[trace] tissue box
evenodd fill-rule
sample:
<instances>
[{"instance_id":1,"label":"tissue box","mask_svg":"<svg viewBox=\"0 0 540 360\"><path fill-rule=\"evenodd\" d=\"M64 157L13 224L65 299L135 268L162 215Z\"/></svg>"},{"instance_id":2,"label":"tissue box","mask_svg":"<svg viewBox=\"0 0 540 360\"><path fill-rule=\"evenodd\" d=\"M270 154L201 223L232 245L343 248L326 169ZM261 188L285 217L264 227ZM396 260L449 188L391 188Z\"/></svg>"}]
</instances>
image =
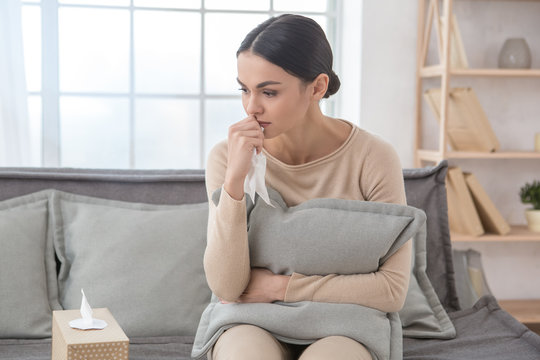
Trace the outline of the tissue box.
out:
<instances>
[{"instance_id":1,"label":"tissue box","mask_svg":"<svg viewBox=\"0 0 540 360\"><path fill-rule=\"evenodd\" d=\"M81 314L79 310L75 310L53 311L52 330L52 360L76 360L80 359L121 360L127 360L129 352L129 340L121 328L107 308L93 309L93 317L99 319L105 320L108 326L101 330L82 330L71 328L68 323L73 319L81 318Z\"/></svg>"}]
</instances>

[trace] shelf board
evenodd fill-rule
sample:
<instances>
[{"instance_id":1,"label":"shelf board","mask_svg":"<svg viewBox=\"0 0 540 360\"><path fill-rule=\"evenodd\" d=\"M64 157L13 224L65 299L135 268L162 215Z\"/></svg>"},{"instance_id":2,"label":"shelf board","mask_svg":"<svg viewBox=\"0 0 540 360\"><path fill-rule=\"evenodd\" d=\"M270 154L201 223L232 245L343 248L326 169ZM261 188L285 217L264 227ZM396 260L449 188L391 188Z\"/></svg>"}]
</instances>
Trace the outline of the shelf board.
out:
<instances>
[{"instance_id":1,"label":"shelf board","mask_svg":"<svg viewBox=\"0 0 540 360\"><path fill-rule=\"evenodd\" d=\"M501 77L540 77L540 69L451 69L451 74L458 76L484 76L488 77L492 76Z\"/></svg>"},{"instance_id":2,"label":"shelf board","mask_svg":"<svg viewBox=\"0 0 540 360\"><path fill-rule=\"evenodd\" d=\"M501 307L522 323L528 325L536 325L540 324L540 299L527 299L525 300L499 300L498 302Z\"/></svg>"},{"instance_id":3,"label":"shelf board","mask_svg":"<svg viewBox=\"0 0 540 360\"><path fill-rule=\"evenodd\" d=\"M442 159L494 159L540 159L540 152L532 151L514 151L510 150L506 151L488 152L453 151L446 152L443 156L438 150L427 150L421 149L416 152L421 160L438 162Z\"/></svg>"},{"instance_id":4,"label":"shelf board","mask_svg":"<svg viewBox=\"0 0 540 360\"><path fill-rule=\"evenodd\" d=\"M504 235L500 235L489 233L479 236L466 235L454 233L451 233L451 241L456 242L502 242L533 241L540 241L540 232L531 232L526 225L515 225L511 226L511 230L508 234Z\"/></svg>"},{"instance_id":5,"label":"shelf board","mask_svg":"<svg viewBox=\"0 0 540 360\"><path fill-rule=\"evenodd\" d=\"M449 74L455 76L468 76L491 77L540 77L540 69L500 69L496 68L492 69L481 69L468 68L464 69L450 69ZM420 77L433 77L442 76L444 72L442 65L434 65L432 66L427 66L420 69Z\"/></svg>"},{"instance_id":6,"label":"shelf board","mask_svg":"<svg viewBox=\"0 0 540 360\"><path fill-rule=\"evenodd\" d=\"M522 159L540 159L540 152L528 151L499 151L490 153L484 152L472 152L456 151L446 152L446 158L463 159Z\"/></svg>"}]
</instances>

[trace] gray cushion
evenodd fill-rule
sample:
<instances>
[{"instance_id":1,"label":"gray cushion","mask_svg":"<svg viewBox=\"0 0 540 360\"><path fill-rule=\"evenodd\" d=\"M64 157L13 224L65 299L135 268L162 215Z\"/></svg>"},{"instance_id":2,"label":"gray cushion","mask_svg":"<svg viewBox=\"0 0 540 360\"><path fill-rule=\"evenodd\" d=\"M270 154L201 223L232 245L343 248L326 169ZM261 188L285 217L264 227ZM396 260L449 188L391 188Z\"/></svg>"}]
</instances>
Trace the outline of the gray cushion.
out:
<instances>
[{"instance_id":1,"label":"gray cushion","mask_svg":"<svg viewBox=\"0 0 540 360\"><path fill-rule=\"evenodd\" d=\"M403 332L405 337L432 338L438 338L447 339L455 336L455 330L445 310L454 311L459 308L454 281L451 247L448 228L445 181L447 163L444 161L434 167L429 167L418 169L404 169L404 175L407 199L407 204L425 210L427 217L426 224L427 234L424 242L419 237L415 237L414 246L413 271L406 300L403 308L399 313L404 328Z\"/></svg>"},{"instance_id":2,"label":"gray cushion","mask_svg":"<svg viewBox=\"0 0 540 360\"><path fill-rule=\"evenodd\" d=\"M381 264L386 260L381 254L393 254L384 242L363 241L353 234L362 234L363 238L396 239L398 234L391 232L400 231L407 220L403 217L401 226L389 225L388 213L369 213L369 204L363 204L365 213L360 218L350 211L358 208L355 201L340 201L340 206L344 208L339 211L329 206L328 200L314 199L307 204L294 207L291 214L273 211L271 207L257 206L249 217L266 221L249 221L249 231L271 241L259 240L250 244L250 258L261 262L251 265L268 268L275 273L289 274L294 271L306 275L338 273L345 274L365 273L379 266L372 261L380 260ZM403 336L410 337L442 338L446 339L455 337L455 330L426 273L426 235L414 236L412 270L407 297L403 308L399 313L403 328ZM278 203L280 208L285 209L286 205L278 193L271 189L272 199ZM360 263L358 253L367 252L378 256L363 258ZM339 239L339 242L330 242L326 239ZM395 242L393 246L401 245Z\"/></svg>"},{"instance_id":3,"label":"gray cushion","mask_svg":"<svg viewBox=\"0 0 540 360\"><path fill-rule=\"evenodd\" d=\"M453 339L456 334L455 329L439 299L426 273L426 234L422 236L415 236L413 240L413 255L412 270L406 299L403 307L399 312L403 328L403 335L407 337ZM425 228L421 231L426 232Z\"/></svg>"},{"instance_id":4,"label":"gray cushion","mask_svg":"<svg viewBox=\"0 0 540 360\"><path fill-rule=\"evenodd\" d=\"M289 208L277 192L269 187L268 192L274 208L267 205L257 196L254 206L248 198L248 235L250 251L250 262L253 267L266 267L275 273L286 274L297 272L307 275L349 274L372 273L407 241L417 234L425 239L425 214L421 210L403 205L338 199L313 199ZM203 314L194 343L192 355L198 358L202 357L225 330L239 323L247 323L259 326L273 333L278 339L295 344L307 344L324 337L335 335L347 336L363 343L376 359L401 359L402 328L397 313L388 313L355 304L335 304L305 301L295 303L247 304L220 304L215 297ZM214 194L217 201L221 189Z\"/></svg>"},{"instance_id":5,"label":"gray cushion","mask_svg":"<svg viewBox=\"0 0 540 360\"><path fill-rule=\"evenodd\" d=\"M202 263L203 252L206 243L207 203L179 205L155 205L108 200L56 191L52 198L55 227L55 246L61 265L58 279L60 300L65 309L76 309L80 307L81 297L80 288L84 289L91 307L108 307L128 336L190 335L194 333L204 306L209 302L210 292L206 285Z\"/></svg>"},{"instance_id":6,"label":"gray cushion","mask_svg":"<svg viewBox=\"0 0 540 360\"><path fill-rule=\"evenodd\" d=\"M276 211L269 207L257 206L251 212L250 219L264 219L264 221L249 221L249 232L257 234L258 240L250 244L250 258L259 261L255 266L268 268L275 273L289 274L294 271L306 275L338 273L345 274L367 273L386 260L383 254L391 255L401 243L393 242L393 250L384 247L390 245L384 241L378 242L361 239L397 239L398 233L410 219L403 217L391 224L388 211L379 212L380 207L377 203L362 204L360 208L355 201L338 200L341 208L338 212L334 204L330 204L328 199L315 199L290 209L291 213ZM436 294L426 273L426 233L414 237L413 248L412 273L406 300L403 308L399 313L403 328L403 335L408 337L449 338L455 337L455 330ZM278 193L270 189L274 201L279 204L279 209L287 209L286 204ZM366 252L377 256L367 257L357 255ZM354 213L360 209L365 212L360 216ZM338 239L330 242L326 239ZM250 240L256 237L252 234ZM264 241L258 238L270 240Z\"/></svg>"},{"instance_id":7,"label":"gray cushion","mask_svg":"<svg viewBox=\"0 0 540 360\"><path fill-rule=\"evenodd\" d=\"M51 191L42 191L32 194L7 200L0 203L0 338L37 338L51 336L52 309L61 309L58 301L54 254L52 240L49 232L48 219L48 197Z\"/></svg>"},{"instance_id":8,"label":"gray cushion","mask_svg":"<svg viewBox=\"0 0 540 360\"><path fill-rule=\"evenodd\" d=\"M427 261L426 273L444 308L449 312L455 311L460 309L456 290L452 257L452 249L449 232L445 180L447 169L447 161L445 160L436 166L423 168L403 170L407 200L408 205L422 209L427 213L427 235L426 239Z\"/></svg>"},{"instance_id":9,"label":"gray cushion","mask_svg":"<svg viewBox=\"0 0 540 360\"><path fill-rule=\"evenodd\" d=\"M294 271L305 275L352 274L368 273L375 270L419 230L420 226L425 220L425 214L420 210L400 205L339 199L313 199L289 208L278 192L269 188L269 196L276 208L266 206L258 199L254 207L250 200L247 207L248 217L248 236L250 244L251 266L268 268L275 273L290 275Z\"/></svg>"}]
</instances>

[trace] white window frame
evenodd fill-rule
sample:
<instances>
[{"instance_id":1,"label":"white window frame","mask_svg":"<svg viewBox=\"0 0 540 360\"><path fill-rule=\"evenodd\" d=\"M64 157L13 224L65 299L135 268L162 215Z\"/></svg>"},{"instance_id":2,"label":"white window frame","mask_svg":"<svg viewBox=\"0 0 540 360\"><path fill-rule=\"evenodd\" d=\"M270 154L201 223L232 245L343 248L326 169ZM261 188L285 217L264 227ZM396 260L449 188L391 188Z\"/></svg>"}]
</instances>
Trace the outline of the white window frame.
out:
<instances>
[{"instance_id":1,"label":"white window frame","mask_svg":"<svg viewBox=\"0 0 540 360\"><path fill-rule=\"evenodd\" d=\"M42 72L41 91L29 91L28 96L40 96L42 105L42 135L41 166L48 167L61 167L60 108L60 96L66 95L73 96L110 98L115 97L128 97L130 110L129 118L130 128L129 141L130 145L129 164L130 169L135 168L135 136L134 132L135 98L155 98L198 99L200 108L200 157L199 161L200 167L204 169L206 159L205 148L205 102L209 99L241 99L240 95L225 95L207 94L205 90L205 15L211 13L262 14L272 16L282 13L274 10L274 1L270 0L270 7L269 11L247 10L217 10L205 8L205 0L201 0L201 9L190 9L135 7L132 0L129 6L115 6L58 4L58 0L43 0L39 3L29 2L22 0L23 6L41 6L42 34ZM130 9L130 64L129 93L120 93L60 92L59 83L59 36L58 11L60 7L104 8L109 9ZM134 86L134 26L133 18L135 9L140 10L149 10L183 12L193 12L201 14L201 54L200 87L199 94L150 94L136 93ZM334 51L334 59L339 58L341 47L338 24L342 14L342 0L328 0L327 12L300 12L304 16L327 16L327 35ZM326 102L326 110L329 115L334 115L341 102L332 98ZM335 60L334 68L339 75L340 62Z\"/></svg>"}]
</instances>

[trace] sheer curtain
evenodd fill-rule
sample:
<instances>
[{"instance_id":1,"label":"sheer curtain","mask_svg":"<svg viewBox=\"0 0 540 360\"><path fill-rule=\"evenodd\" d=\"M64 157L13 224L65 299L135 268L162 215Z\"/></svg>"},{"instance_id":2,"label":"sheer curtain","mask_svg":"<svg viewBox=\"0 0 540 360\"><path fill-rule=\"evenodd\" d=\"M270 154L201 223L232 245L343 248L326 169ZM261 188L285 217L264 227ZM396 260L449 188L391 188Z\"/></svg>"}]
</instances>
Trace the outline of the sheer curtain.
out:
<instances>
[{"instance_id":1,"label":"sheer curtain","mask_svg":"<svg viewBox=\"0 0 540 360\"><path fill-rule=\"evenodd\" d=\"M30 166L30 138L27 102L27 93L25 76L21 16L21 0L0 0L0 7L0 166Z\"/></svg>"}]
</instances>

